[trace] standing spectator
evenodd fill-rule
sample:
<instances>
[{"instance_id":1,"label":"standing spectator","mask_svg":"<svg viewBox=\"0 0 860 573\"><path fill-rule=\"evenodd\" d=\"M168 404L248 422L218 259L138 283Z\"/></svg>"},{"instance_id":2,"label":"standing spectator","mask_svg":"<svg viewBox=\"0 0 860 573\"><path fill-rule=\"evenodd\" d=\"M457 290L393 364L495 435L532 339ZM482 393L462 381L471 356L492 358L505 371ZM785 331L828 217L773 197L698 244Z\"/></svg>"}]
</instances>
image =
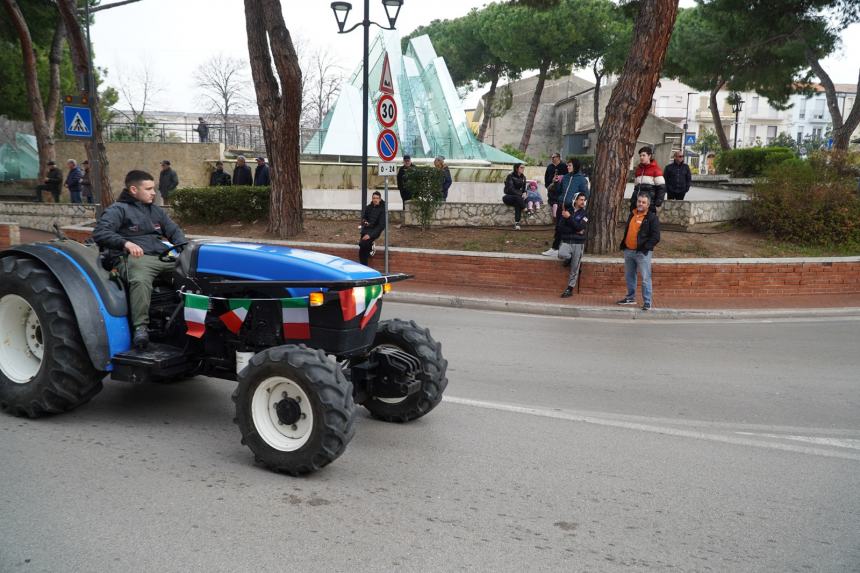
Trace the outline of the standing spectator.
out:
<instances>
[{"instance_id":1,"label":"standing spectator","mask_svg":"<svg viewBox=\"0 0 860 573\"><path fill-rule=\"evenodd\" d=\"M689 166L685 163L683 154L679 151L675 151L673 154L674 161L664 168L664 176L667 194L669 200L684 200L685 194L689 191L692 175Z\"/></svg>"},{"instance_id":2,"label":"standing spectator","mask_svg":"<svg viewBox=\"0 0 860 573\"><path fill-rule=\"evenodd\" d=\"M579 159L574 157L567 164L567 172L562 179L560 184L559 199L559 205L562 210L566 209L572 212L574 198L579 194L584 195L586 200L590 199L590 194L588 182L582 172L581 163Z\"/></svg>"},{"instance_id":3,"label":"standing spectator","mask_svg":"<svg viewBox=\"0 0 860 573\"><path fill-rule=\"evenodd\" d=\"M231 176L224 171L223 162L217 161L215 165L215 170L210 176L209 186L231 186Z\"/></svg>"},{"instance_id":4,"label":"standing spectator","mask_svg":"<svg viewBox=\"0 0 860 573\"><path fill-rule=\"evenodd\" d=\"M553 153L551 157L551 162L546 168L544 181L547 191L547 202L551 206L553 222L557 222L558 212L558 205L561 181L567 172L567 166L561 161L561 157L559 153ZM541 254L547 256L555 257L558 253L557 231L554 231L554 237L552 246Z\"/></svg>"},{"instance_id":5,"label":"standing spectator","mask_svg":"<svg viewBox=\"0 0 860 573\"><path fill-rule=\"evenodd\" d=\"M371 202L364 210L360 229L359 254L360 264L367 265L370 257L373 253L373 243L381 234L385 228L385 204L379 191L374 191L372 195Z\"/></svg>"},{"instance_id":6,"label":"standing spectator","mask_svg":"<svg viewBox=\"0 0 860 573\"><path fill-rule=\"evenodd\" d=\"M639 149L640 162L635 171L635 184L633 193L630 204L630 211L637 209L637 199L640 195L644 194L648 195L649 199L650 208L652 212L656 212L656 208L662 205L665 194L665 181L661 169L653 160L653 151L649 146L645 146Z\"/></svg>"},{"instance_id":7,"label":"standing spectator","mask_svg":"<svg viewBox=\"0 0 860 573\"><path fill-rule=\"evenodd\" d=\"M61 170L56 165L55 161L47 161L48 171L44 183L36 187L36 202L43 202L42 192L46 191L50 192L55 203L59 202L60 193L63 182L63 176Z\"/></svg>"},{"instance_id":8,"label":"standing spectator","mask_svg":"<svg viewBox=\"0 0 860 573\"><path fill-rule=\"evenodd\" d=\"M642 310L647 311L652 309L651 263L653 250L660 240L660 225L656 212L650 210L650 196L646 193L642 193L637 198L636 209L631 212L627 220L625 236L620 246L624 253L625 275L627 295L616 303L620 305L636 305L635 296L637 280L637 272L641 276L643 301Z\"/></svg>"},{"instance_id":9,"label":"standing spectator","mask_svg":"<svg viewBox=\"0 0 860 573\"><path fill-rule=\"evenodd\" d=\"M559 259L562 259L565 266L570 266L570 272L567 286L560 296L564 299L572 295L577 282L582 257L587 236L587 227L588 219L586 209L586 196L579 192L573 202L573 211L564 209L558 222L558 227L561 240L558 255Z\"/></svg>"},{"instance_id":10,"label":"standing spectator","mask_svg":"<svg viewBox=\"0 0 860 573\"><path fill-rule=\"evenodd\" d=\"M269 167L265 162L265 158L261 157L257 157L256 160L257 164L257 168L255 169L253 185L256 186L268 186L271 184Z\"/></svg>"},{"instance_id":11,"label":"standing spectator","mask_svg":"<svg viewBox=\"0 0 860 573\"><path fill-rule=\"evenodd\" d=\"M442 171L443 178L441 190L443 201L447 201L448 191L452 184L452 179L449 168L445 163L445 157L440 155L434 159L434 166Z\"/></svg>"},{"instance_id":12,"label":"standing spectator","mask_svg":"<svg viewBox=\"0 0 860 573\"><path fill-rule=\"evenodd\" d=\"M235 167L233 171L233 185L236 186L248 185L249 186L253 184L253 180L250 167L246 165L246 161L245 157L240 155L237 158Z\"/></svg>"},{"instance_id":13,"label":"standing spectator","mask_svg":"<svg viewBox=\"0 0 860 573\"><path fill-rule=\"evenodd\" d=\"M198 117L198 125L194 129L198 134L200 143L204 143L209 142L209 128L206 122L203 117Z\"/></svg>"},{"instance_id":14,"label":"standing spectator","mask_svg":"<svg viewBox=\"0 0 860 573\"><path fill-rule=\"evenodd\" d=\"M71 203L82 203L81 198L81 181L83 174L74 159L69 159L67 162L67 167L69 168L69 172L66 178L65 185L69 190Z\"/></svg>"},{"instance_id":15,"label":"standing spectator","mask_svg":"<svg viewBox=\"0 0 860 573\"><path fill-rule=\"evenodd\" d=\"M524 165L520 163L514 164L512 172L507 175L504 186L503 204L514 207L514 229L519 230L522 211L526 206L525 202L526 194L526 180L524 174Z\"/></svg>"},{"instance_id":16,"label":"standing spectator","mask_svg":"<svg viewBox=\"0 0 860 573\"><path fill-rule=\"evenodd\" d=\"M169 160L163 160L161 163L161 170L159 177L158 190L165 205L169 205L169 198L171 193L178 187L179 181L177 173L171 168L171 164Z\"/></svg>"},{"instance_id":17,"label":"standing spectator","mask_svg":"<svg viewBox=\"0 0 860 573\"><path fill-rule=\"evenodd\" d=\"M89 161L85 160L82 164L84 169L81 181L82 196L83 196L88 204L94 204L94 198L92 188L91 174Z\"/></svg>"},{"instance_id":18,"label":"standing spectator","mask_svg":"<svg viewBox=\"0 0 860 573\"><path fill-rule=\"evenodd\" d=\"M411 197L411 192L406 189L406 183L405 179L408 175L408 171L413 168L412 160L410 155L403 155L403 165L399 167L397 174L397 185L405 210L405 204Z\"/></svg>"}]
</instances>

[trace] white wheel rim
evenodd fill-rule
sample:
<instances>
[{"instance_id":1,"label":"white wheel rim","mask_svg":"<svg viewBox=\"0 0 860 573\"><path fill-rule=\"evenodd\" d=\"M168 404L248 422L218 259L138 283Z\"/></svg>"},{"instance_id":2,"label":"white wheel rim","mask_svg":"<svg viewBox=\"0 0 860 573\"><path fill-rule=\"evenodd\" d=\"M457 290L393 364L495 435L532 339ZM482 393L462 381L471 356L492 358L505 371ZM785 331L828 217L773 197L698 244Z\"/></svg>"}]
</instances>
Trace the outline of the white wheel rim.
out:
<instances>
[{"instance_id":1,"label":"white wheel rim","mask_svg":"<svg viewBox=\"0 0 860 573\"><path fill-rule=\"evenodd\" d=\"M44 354L44 340L40 322L34 309L25 299L17 295L10 294L0 298L0 371L14 383L25 384L31 381L39 372Z\"/></svg>"},{"instance_id":2,"label":"white wheel rim","mask_svg":"<svg viewBox=\"0 0 860 573\"><path fill-rule=\"evenodd\" d=\"M378 397L374 396L373 398L378 401L383 403L390 404L398 404L402 402L408 398L408 396L397 398L388 398ZM406 352L398 346L390 344L385 344L375 347L378 348L390 348L400 350Z\"/></svg>"},{"instance_id":3,"label":"white wheel rim","mask_svg":"<svg viewBox=\"0 0 860 573\"><path fill-rule=\"evenodd\" d=\"M313 411L307 394L296 382L284 377L271 377L261 382L253 393L251 408L253 423L259 435L271 447L280 451L295 451L307 443L312 433L313 425ZM297 405L300 412L300 417L291 424L283 423L278 413L278 404L284 400L292 400L292 404Z\"/></svg>"}]
</instances>

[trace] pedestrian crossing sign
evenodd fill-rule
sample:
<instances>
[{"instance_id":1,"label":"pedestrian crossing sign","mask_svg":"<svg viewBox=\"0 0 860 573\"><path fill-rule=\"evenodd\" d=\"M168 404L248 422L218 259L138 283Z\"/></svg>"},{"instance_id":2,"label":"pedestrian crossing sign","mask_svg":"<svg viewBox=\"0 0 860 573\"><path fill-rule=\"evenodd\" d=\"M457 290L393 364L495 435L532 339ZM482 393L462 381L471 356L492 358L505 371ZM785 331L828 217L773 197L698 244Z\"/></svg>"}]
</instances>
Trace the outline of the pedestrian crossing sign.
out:
<instances>
[{"instance_id":1,"label":"pedestrian crossing sign","mask_svg":"<svg viewBox=\"0 0 860 573\"><path fill-rule=\"evenodd\" d=\"M92 114L90 108L80 106L66 105L63 107L64 129L64 135L72 137L92 137Z\"/></svg>"},{"instance_id":2,"label":"pedestrian crossing sign","mask_svg":"<svg viewBox=\"0 0 860 573\"><path fill-rule=\"evenodd\" d=\"M696 135L694 134L687 134L685 137L685 145L694 145L696 142Z\"/></svg>"}]
</instances>

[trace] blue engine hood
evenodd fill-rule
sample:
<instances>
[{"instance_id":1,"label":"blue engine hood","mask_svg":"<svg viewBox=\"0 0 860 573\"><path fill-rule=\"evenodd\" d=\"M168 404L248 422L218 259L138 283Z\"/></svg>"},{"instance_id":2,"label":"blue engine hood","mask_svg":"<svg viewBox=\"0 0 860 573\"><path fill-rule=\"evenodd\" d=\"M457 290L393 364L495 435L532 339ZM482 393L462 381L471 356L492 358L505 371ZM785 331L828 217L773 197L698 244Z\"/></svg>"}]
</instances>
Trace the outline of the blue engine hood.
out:
<instances>
[{"instance_id":1,"label":"blue engine hood","mask_svg":"<svg viewBox=\"0 0 860 573\"><path fill-rule=\"evenodd\" d=\"M315 280L326 281L363 279L381 276L378 271L355 262L335 256L317 252L277 245L227 242L207 242L199 245L196 269L197 273L216 275L233 278L251 280ZM304 296L313 289L289 289L293 296Z\"/></svg>"}]
</instances>

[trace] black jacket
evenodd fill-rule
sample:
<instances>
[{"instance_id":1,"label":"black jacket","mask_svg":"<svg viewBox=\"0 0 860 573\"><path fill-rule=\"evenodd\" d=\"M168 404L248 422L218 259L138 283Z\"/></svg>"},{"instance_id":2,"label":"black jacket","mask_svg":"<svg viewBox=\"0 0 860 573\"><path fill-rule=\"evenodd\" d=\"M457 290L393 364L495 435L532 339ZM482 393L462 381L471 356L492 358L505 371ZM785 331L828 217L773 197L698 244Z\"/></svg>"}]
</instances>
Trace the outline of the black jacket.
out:
<instances>
[{"instance_id":1,"label":"black jacket","mask_svg":"<svg viewBox=\"0 0 860 573\"><path fill-rule=\"evenodd\" d=\"M247 185L249 186L253 184L253 179L250 167L247 164L242 166L235 166L233 173L233 185L239 186L240 185Z\"/></svg>"},{"instance_id":2,"label":"black jacket","mask_svg":"<svg viewBox=\"0 0 860 573\"><path fill-rule=\"evenodd\" d=\"M663 171L667 191L673 193L685 193L689 190L691 183L691 171L688 165L685 163L678 164L673 162L666 166Z\"/></svg>"},{"instance_id":3,"label":"black jacket","mask_svg":"<svg viewBox=\"0 0 860 573\"><path fill-rule=\"evenodd\" d=\"M545 180L545 187L549 187L553 180L556 175L563 177L567 172L567 168L565 162L560 162L557 167L551 163L546 167L544 182Z\"/></svg>"},{"instance_id":4,"label":"black jacket","mask_svg":"<svg viewBox=\"0 0 860 573\"><path fill-rule=\"evenodd\" d=\"M60 169L56 167L52 167L46 175L46 185L52 190L59 191L61 186L63 182L63 177L62 173Z\"/></svg>"},{"instance_id":5,"label":"black jacket","mask_svg":"<svg viewBox=\"0 0 860 573\"><path fill-rule=\"evenodd\" d=\"M152 204L147 205L140 202L124 190L115 203L106 209L97 223L92 236L101 249L123 251L125 242L130 241L141 247L146 255L156 255L165 251L166 247L161 241L164 237L174 244L182 243L187 240L178 225L172 221L165 211L159 206Z\"/></svg>"},{"instance_id":6,"label":"black jacket","mask_svg":"<svg viewBox=\"0 0 860 573\"><path fill-rule=\"evenodd\" d=\"M511 172L506 176L504 187L504 195L511 195L520 196L527 191L525 190L526 181L525 174L521 175Z\"/></svg>"},{"instance_id":7,"label":"black jacket","mask_svg":"<svg viewBox=\"0 0 860 573\"><path fill-rule=\"evenodd\" d=\"M407 168L405 165L401 165L398 170L396 178L397 182L397 186L403 202L411 199L411 192L406 189L406 184L405 179L408 174L408 170L412 168L412 167Z\"/></svg>"},{"instance_id":8,"label":"black jacket","mask_svg":"<svg viewBox=\"0 0 860 573\"><path fill-rule=\"evenodd\" d=\"M257 167L254 174L253 186L268 186L271 184L269 166L264 164Z\"/></svg>"},{"instance_id":9,"label":"black jacket","mask_svg":"<svg viewBox=\"0 0 860 573\"><path fill-rule=\"evenodd\" d=\"M66 178L66 184L70 192L81 192L81 180L83 177L83 173L79 167L75 167L70 170Z\"/></svg>"},{"instance_id":10,"label":"black jacket","mask_svg":"<svg viewBox=\"0 0 860 573\"><path fill-rule=\"evenodd\" d=\"M158 189L163 198L167 196L178 187L179 181L178 174L171 168L161 171L159 175L159 180Z\"/></svg>"},{"instance_id":11,"label":"black jacket","mask_svg":"<svg viewBox=\"0 0 860 573\"><path fill-rule=\"evenodd\" d=\"M378 205L368 204L365 208L363 214L361 232L361 236L369 235L371 240L374 240L380 236L385 227L385 203L382 199Z\"/></svg>"},{"instance_id":12,"label":"black jacket","mask_svg":"<svg viewBox=\"0 0 860 573\"><path fill-rule=\"evenodd\" d=\"M216 169L210 176L209 186L231 186L231 176L221 169L220 171Z\"/></svg>"},{"instance_id":13,"label":"black jacket","mask_svg":"<svg viewBox=\"0 0 860 573\"><path fill-rule=\"evenodd\" d=\"M565 242L577 244L585 243L587 238L587 212L585 208L573 212L569 218L564 218L563 216L559 216L557 227L561 242Z\"/></svg>"},{"instance_id":14,"label":"black jacket","mask_svg":"<svg viewBox=\"0 0 860 573\"><path fill-rule=\"evenodd\" d=\"M660 226L658 217L656 213L649 210L640 227L637 237L637 251L645 253L653 250L660 240ZM626 249L625 241L627 233L635 211L631 211L626 224L624 234L620 246L621 251Z\"/></svg>"}]
</instances>

